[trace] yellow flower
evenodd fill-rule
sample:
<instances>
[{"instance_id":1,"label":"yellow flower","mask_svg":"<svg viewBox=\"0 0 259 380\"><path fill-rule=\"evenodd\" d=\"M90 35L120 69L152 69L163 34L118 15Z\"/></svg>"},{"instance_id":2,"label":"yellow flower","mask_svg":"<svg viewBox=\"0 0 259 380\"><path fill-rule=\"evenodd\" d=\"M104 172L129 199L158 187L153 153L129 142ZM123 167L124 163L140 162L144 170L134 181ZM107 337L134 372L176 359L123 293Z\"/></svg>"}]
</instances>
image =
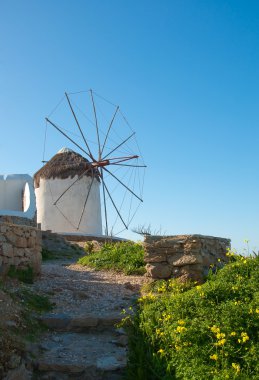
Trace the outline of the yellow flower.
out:
<instances>
[{"instance_id":1,"label":"yellow flower","mask_svg":"<svg viewBox=\"0 0 259 380\"><path fill-rule=\"evenodd\" d=\"M249 337L247 333L243 332L242 331L241 335L243 343L244 343L249 340Z\"/></svg>"},{"instance_id":2,"label":"yellow flower","mask_svg":"<svg viewBox=\"0 0 259 380\"><path fill-rule=\"evenodd\" d=\"M198 290L202 289L201 288L201 285L197 285L196 288Z\"/></svg>"},{"instance_id":3,"label":"yellow flower","mask_svg":"<svg viewBox=\"0 0 259 380\"><path fill-rule=\"evenodd\" d=\"M216 339L225 338L225 333L217 333L216 337L218 338Z\"/></svg>"},{"instance_id":4,"label":"yellow flower","mask_svg":"<svg viewBox=\"0 0 259 380\"><path fill-rule=\"evenodd\" d=\"M232 336L236 336L236 332L231 332L230 336L231 335Z\"/></svg>"},{"instance_id":5,"label":"yellow flower","mask_svg":"<svg viewBox=\"0 0 259 380\"><path fill-rule=\"evenodd\" d=\"M236 370L237 373L240 372L240 365L236 363L232 363L232 367Z\"/></svg>"},{"instance_id":6,"label":"yellow flower","mask_svg":"<svg viewBox=\"0 0 259 380\"><path fill-rule=\"evenodd\" d=\"M156 328L156 334L159 335L160 335L161 331L162 330L158 328L157 330Z\"/></svg>"},{"instance_id":7,"label":"yellow flower","mask_svg":"<svg viewBox=\"0 0 259 380\"><path fill-rule=\"evenodd\" d=\"M212 354L214 355L210 355L210 359L217 361L218 359L218 358L217 354Z\"/></svg>"},{"instance_id":8,"label":"yellow flower","mask_svg":"<svg viewBox=\"0 0 259 380\"><path fill-rule=\"evenodd\" d=\"M221 262L221 260L222 259L218 258L218 262Z\"/></svg>"},{"instance_id":9,"label":"yellow flower","mask_svg":"<svg viewBox=\"0 0 259 380\"><path fill-rule=\"evenodd\" d=\"M185 321L183 320L179 320L178 323L180 325L184 325L185 323Z\"/></svg>"},{"instance_id":10,"label":"yellow flower","mask_svg":"<svg viewBox=\"0 0 259 380\"><path fill-rule=\"evenodd\" d=\"M162 349L160 349L156 352L162 355L163 353L164 355L164 350Z\"/></svg>"},{"instance_id":11,"label":"yellow flower","mask_svg":"<svg viewBox=\"0 0 259 380\"><path fill-rule=\"evenodd\" d=\"M181 333L187 330L186 327L182 326L177 326L176 331L177 332Z\"/></svg>"},{"instance_id":12,"label":"yellow flower","mask_svg":"<svg viewBox=\"0 0 259 380\"><path fill-rule=\"evenodd\" d=\"M256 308L255 312L258 314L259 313L259 309Z\"/></svg>"},{"instance_id":13,"label":"yellow flower","mask_svg":"<svg viewBox=\"0 0 259 380\"><path fill-rule=\"evenodd\" d=\"M215 325L213 325L210 329L214 334L215 332L215 334L220 332L220 328Z\"/></svg>"},{"instance_id":14,"label":"yellow flower","mask_svg":"<svg viewBox=\"0 0 259 380\"><path fill-rule=\"evenodd\" d=\"M226 340L227 339L223 339L219 340L216 344L215 342L215 346L223 346L225 344Z\"/></svg>"}]
</instances>

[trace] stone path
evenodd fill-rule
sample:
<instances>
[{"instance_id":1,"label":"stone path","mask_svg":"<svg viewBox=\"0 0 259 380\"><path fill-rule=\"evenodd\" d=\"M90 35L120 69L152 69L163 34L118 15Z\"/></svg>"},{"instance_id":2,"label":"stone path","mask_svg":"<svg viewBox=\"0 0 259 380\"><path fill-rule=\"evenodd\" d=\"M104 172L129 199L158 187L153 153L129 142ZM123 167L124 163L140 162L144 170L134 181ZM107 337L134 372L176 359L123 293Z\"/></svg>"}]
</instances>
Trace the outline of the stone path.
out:
<instances>
[{"instance_id":1,"label":"stone path","mask_svg":"<svg viewBox=\"0 0 259 380\"><path fill-rule=\"evenodd\" d=\"M48 380L65 380L69 379L92 380L120 380L126 364L127 356L127 337L123 329L119 329L114 326L123 317L121 313L123 309L127 309L131 306L138 295L139 290L143 283L147 281L146 277L136 276L129 276L103 271L94 271L76 264L59 260L45 263L42 268L42 275L33 286L34 290L42 294L48 294L49 298L55 305L53 311L42 316L42 321L49 327L49 331L42 336L40 344L30 346L34 356L33 364L35 379Z\"/></svg>"}]
</instances>

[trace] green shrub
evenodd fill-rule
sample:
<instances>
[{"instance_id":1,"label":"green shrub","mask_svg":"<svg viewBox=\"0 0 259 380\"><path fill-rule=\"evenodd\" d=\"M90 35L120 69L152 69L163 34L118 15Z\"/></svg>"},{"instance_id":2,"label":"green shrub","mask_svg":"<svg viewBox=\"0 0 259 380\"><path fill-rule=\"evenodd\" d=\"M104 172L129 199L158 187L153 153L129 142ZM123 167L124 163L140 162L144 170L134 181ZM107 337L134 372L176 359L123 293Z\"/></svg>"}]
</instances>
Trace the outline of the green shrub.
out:
<instances>
[{"instance_id":1,"label":"green shrub","mask_svg":"<svg viewBox=\"0 0 259 380\"><path fill-rule=\"evenodd\" d=\"M259 364L258 360L259 344L258 333L259 329L259 258L245 258L241 256L231 256L232 261L215 274L210 273L209 277L206 283L202 285L192 284L181 284L175 280L163 281L156 283L148 294L142 296L138 301L138 309L134 318L126 317L130 336L130 347L128 371L128 379L149 380L159 380L180 379L184 380L227 379L259 379Z\"/></svg>"},{"instance_id":2,"label":"green shrub","mask_svg":"<svg viewBox=\"0 0 259 380\"><path fill-rule=\"evenodd\" d=\"M22 282L26 283L31 284L33 283L34 277L33 271L31 267L29 267L25 269L18 269L11 265L8 271L8 277L13 278L15 278Z\"/></svg>"},{"instance_id":3,"label":"green shrub","mask_svg":"<svg viewBox=\"0 0 259 380\"><path fill-rule=\"evenodd\" d=\"M101 249L97 253L93 253L79 259L78 263L82 265L92 267L98 270L106 269L107 270L113 270L124 273L128 275L137 274L141 274L145 273L144 252L142 245L137 243L131 242L118 242L116 243L107 243L103 245Z\"/></svg>"}]
</instances>

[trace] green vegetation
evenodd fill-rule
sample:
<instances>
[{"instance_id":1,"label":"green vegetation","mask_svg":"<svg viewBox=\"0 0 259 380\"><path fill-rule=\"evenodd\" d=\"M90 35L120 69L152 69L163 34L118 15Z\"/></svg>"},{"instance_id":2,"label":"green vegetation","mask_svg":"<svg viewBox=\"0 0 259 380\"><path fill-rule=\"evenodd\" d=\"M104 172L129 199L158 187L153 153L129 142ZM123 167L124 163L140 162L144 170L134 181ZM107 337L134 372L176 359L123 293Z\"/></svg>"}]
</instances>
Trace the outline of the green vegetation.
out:
<instances>
[{"instance_id":1,"label":"green vegetation","mask_svg":"<svg viewBox=\"0 0 259 380\"><path fill-rule=\"evenodd\" d=\"M52 307L52 305L48 297L34 293L28 289L22 289L19 293L21 302L23 302L23 304L27 309L27 311L32 311L40 313L45 312L51 311Z\"/></svg>"},{"instance_id":2,"label":"green vegetation","mask_svg":"<svg viewBox=\"0 0 259 380\"><path fill-rule=\"evenodd\" d=\"M42 260L45 261L51 260L66 259L71 259L80 255L81 255L82 251L80 248L74 245L71 245L71 249L67 249L62 251L52 251L45 248L42 248Z\"/></svg>"},{"instance_id":3,"label":"green vegetation","mask_svg":"<svg viewBox=\"0 0 259 380\"><path fill-rule=\"evenodd\" d=\"M134 317L128 315L124 320L124 324L128 329L130 337L130 344L129 361L127 373L128 379L147 380L160 380L179 379L184 380L259 379L259 363L258 359L259 345L258 333L259 329L259 257L242 257L229 252L231 262L214 274L210 273L207 281L203 285L187 283L183 284L173 280L156 282L138 301L137 311Z\"/></svg>"},{"instance_id":4,"label":"green vegetation","mask_svg":"<svg viewBox=\"0 0 259 380\"><path fill-rule=\"evenodd\" d=\"M33 283L34 277L33 271L31 267L29 267L25 269L18 269L13 266L11 266L8 271L8 277L17 279L22 282L24 283L31 284Z\"/></svg>"},{"instance_id":5,"label":"green vegetation","mask_svg":"<svg viewBox=\"0 0 259 380\"><path fill-rule=\"evenodd\" d=\"M141 275L145 273L144 252L142 245L137 243L131 242L119 242L115 243L105 243L99 251L95 253L92 253L79 259L78 263L82 265L91 267L100 270L106 269L107 270L113 270L118 272L122 272L127 275L132 275L134 274Z\"/></svg>"},{"instance_id":6,"label":"green vegetation","mask_svg":"<svg viewBox=\"0 0 259 380\"><path fill-rule=\"evenodd\" d=\"M29 286L20 283L18 287L16 282L12 284L10 280L5 284L1 284L0 295L1 300L0 317L0 379L5 378L5 374L10 368L8 363L13 354L23 357L26 352L26 341L34 342L41 333L47 329L38 318L40 313L52 310L52 305L47 297L34 292L30 290Z\"/></svg>"}]
</instances>

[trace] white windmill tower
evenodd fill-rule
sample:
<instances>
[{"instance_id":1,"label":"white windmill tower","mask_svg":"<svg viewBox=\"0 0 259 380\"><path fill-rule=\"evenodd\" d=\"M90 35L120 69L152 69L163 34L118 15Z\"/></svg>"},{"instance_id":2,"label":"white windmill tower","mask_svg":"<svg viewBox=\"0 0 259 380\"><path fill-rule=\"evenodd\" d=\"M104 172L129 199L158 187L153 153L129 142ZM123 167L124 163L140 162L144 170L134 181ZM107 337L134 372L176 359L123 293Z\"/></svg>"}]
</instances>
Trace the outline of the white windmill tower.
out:
<instances>
[{"instance_id":1,"label":"white windmill tower","mask_svg":"<svg viewBox=\"0 0 259 380\"><path fill-rule=\"evenodd\" d=\"M67 148L62 148L34 175L34 184L36 197L37 213L37 223L40 224L42 230L51 230L52 232L63 233L101 235L102 232L100 193L100 180L97 174L97 171L92 168L88 160L83 157L79 154Z\"/></svg>"}]
</instances>

